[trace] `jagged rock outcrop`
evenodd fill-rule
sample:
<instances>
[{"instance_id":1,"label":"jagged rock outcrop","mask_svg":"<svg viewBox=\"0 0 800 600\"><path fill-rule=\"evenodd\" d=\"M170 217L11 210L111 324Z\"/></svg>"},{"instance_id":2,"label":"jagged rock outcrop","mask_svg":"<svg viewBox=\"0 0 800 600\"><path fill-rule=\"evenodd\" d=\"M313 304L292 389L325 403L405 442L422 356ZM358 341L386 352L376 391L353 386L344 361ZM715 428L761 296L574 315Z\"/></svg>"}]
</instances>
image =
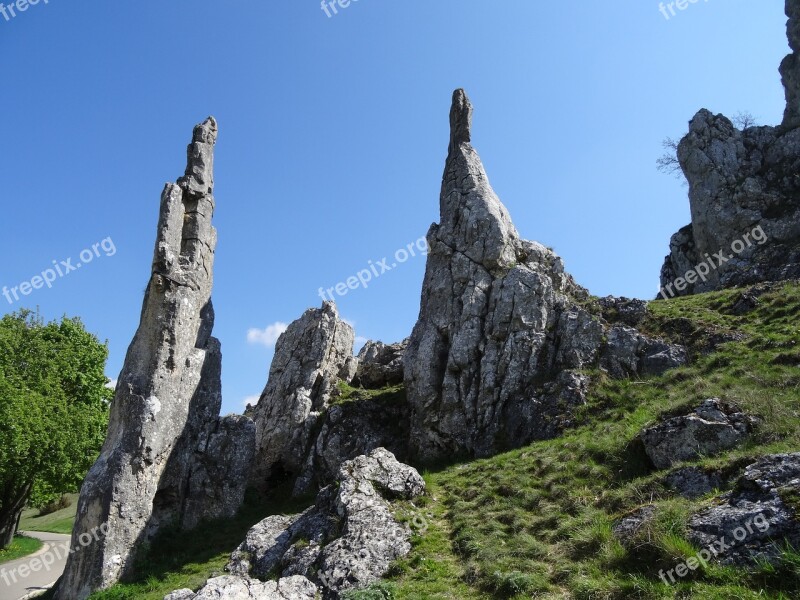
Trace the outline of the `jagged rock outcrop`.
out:
<instances>
[{"instance_id":1,"label":"jagged rock outcrop","mask_svg":"<svg viewBox=\"0 0 800 600\"><path fill-rule=\"evenodd\" d=\"M604 319L610 323L615 324L619 323L631 327L638 327L647 316L648 313L647 302L639 299L632 299L624 297L618 297L608 296L598 300Z\"/></svg>"},{"instance_id":2,"label":"jagged rock outcrop","mask_svg":"<svg viewBox=\"0 0 800 600\"><path fill-rule=\"evenodd\" d=\"M670 369L685 365L688 361L688 353L684 347L649 338L643 335L633 328L624 326L614 326L608 331L606 343L602 352L601 363L604 369L617 378L632 377L638 374L651 375L659 375Z\"/></svg>"},{"instance_id":3,"label":"jagged rock outcrop","mask_svg":"<svg viewBox=\"0 0 800 600\"><path fill-rule=\"evenodd\" d=\"M766 456L746 468L733 491L722 496L720 502L691 517L688 526L688 539L698 547L711 550L711 556L723 564L738 566L753 566L758 561L776 562L787 542L795 548L800 547L800 524L797 500L800 496L800 453Z\"/></svg>"},{"instance_id":4,"label":"jagged rock outcrop","mask_svg":"<svg viewBox=\"0 0 800 600\"><path fill-rule=\"evenodd\" d=\"M402 342L388 345L381 342L368 341L358 354L358 368L351 384L369 389L377 389L387 386L402 383L404 376L404 368L403 359L408 343L407 339Z\"/></svg>"},{"instance_id":5,"label":"jagged rock outcrop","mask_svg":"<svg viewBox=\"0 0 800 600\"><path fill-rule=\"evenodd\" d=\"M451 137L440 199L441 222L432 226L428 234L429 251L419 317L404 357L405 382L411 409L411 445L413 455L426 462L460 455L483 456L552 436L571 423L574 407L583 403L588 382L579 370L597 365L603 348L607 324L581 305L589 295L566 274L561 259L542 245L520 239L505 207L496 196L471 141L472 107L463 90L455 91L450 117ZM643 307L623 300L607 299L607 306L637 323ZM671 354L646 363L666 363L660 358L673 358L681 352L665 344L660 350ZM637 367L641 359L637 345Z\"/></svg>"},{"instance_id":6,"label":"jagged rock outcrop","mask_svg":"<svg viewBox=\"0 0 800 600\"><path fill-rule=\"evenodd\" d=\"M355 371L356 361L353 355L354 329L339 318L334 302L324 302L321 309L309 309L282 334L277 342L267 384L258 403L251 413L256 424L256 456L250 478L254 488L264 490L270 480L286 476L296 476L301 472L310 449L315 440L315 431L323 412L327 408L340 378L349 382Z\"/></svg>"},{"instance_id":7,"label":"jagged rock outcrop","mask_svg":"<svg viewBox=\"0 0 800 600\"><path fill-rule=\"evenodd\" d=\"M793 52L783 60L781 68L787 103L783 125L776 127L749 127L739 131L727 117L702 110L691 120L689 132L678 145L678 159L688 182L692 222L673 236L670 242L670 252L661 271L661 297L668 298L758 282L800 278L800 128L800 62L797 51L800 46L800 1L786 0L788 39Z\"/></svg>"},{"instance_id":8,"label":"jagged rock outcrop","mask_svg":"<svg viewBox=\"0 0 800 600\"><path fill-rule=\"evenodd\" d=\"M211 223L215 204L213 196L213 150L217 137L217 122L211 117L194 129L185 176L175 184L167 184L162 196L152 273L145 295L140 325L128 350L111 407L109 429L101 454L83 482L71 545L79 546L79 537L105 524L108 534L70 556L56 595L62 600L83 600L93 591L110 586L131 571L135 551L143 546L165 525L177 523L192 527L203 518L232 517L243 500L246 479L241 476L254 451L254 427L247 419L218 417L221 404L221 352L219 342L211 336L214 320L211 298L216 232Z\"/></svg>"},{"instance_id":9,"label":"jagged rock outcrop","mask_svg":"<svg viewBox=\"0 0 800 600\"><path fill-rule=\"evenodd\" d=\"M707 399L691 413L687 415L670 418L642 431L640 436L647 454L655 466L660 469L667 468L678 462L697 459L703 456L710 456L734 447L743 442L752 431L757 419L739 411L736 407L716 399Z\"/></svg>"},{"instance_id":10,"label":"jagged rock outcrop","mask_svg":"<svg viewBox=\"0 0 800 600\"><path fill-rule=\"evenodd\" d=\"M270 516L250 529L245 540L232 555L226 569L231 574L222 581L213 580L195 596L184 596L197 599L229 597L212 595L212 591L223 585L227 588L249 590L250 597L262 598L252 593L255 579L279 577L278 585L288 586L290 582L303 590L318 589L326 600L336 600L343 591L364 587L376 581L388 572L390 564L410 551L411 529L394 519L389 501L395 499L412 499L424 493L426 484L416 470L401 463L387 450L380 448L347 462L340 466L336 484L322 489L314 506L298 516ZM178 594L186 594L189 590L179 590Z\"/></svg>"},{"instance_id":11,"label":"jagged rock outcrop","mask_svg":"<svg viewBox=\"0 0 800 600\"><path fill-rule=\"evenodd\" d=\"M343 462L371 452L383 446L402 462L408 460L409 408L404 392L400 391L372 398L355 399L331 406L325 413L322 424L304 463L303 468L294 485L294 496L301 496L312 493L333 482Z\"/></svg>"}]
</instances>

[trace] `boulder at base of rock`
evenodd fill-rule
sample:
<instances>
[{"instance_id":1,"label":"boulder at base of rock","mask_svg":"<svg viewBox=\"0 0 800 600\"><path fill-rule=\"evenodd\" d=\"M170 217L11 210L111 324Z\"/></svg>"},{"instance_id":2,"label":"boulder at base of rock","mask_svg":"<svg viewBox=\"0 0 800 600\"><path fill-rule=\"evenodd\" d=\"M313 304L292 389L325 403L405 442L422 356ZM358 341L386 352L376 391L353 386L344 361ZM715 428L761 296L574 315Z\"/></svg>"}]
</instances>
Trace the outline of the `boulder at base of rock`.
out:
<instances>
[{"instance_id":1,"label":"boulder at base of rock","mask_svg":"<svg viewBox=\"0 0 800 600\"><path fill-rule=\"evenodd\" d=\"M344 463L339 470L337 485L327 487L320 492L315 505L300 515L269 517L251 529L246 539L233 554L227 568L230 573L243 579L298 575L306 577L323 590L326 598L337 598L340 592L369 585L387 573L392 562L410 552L411 529L395 521L389 503L390 499L411 499L424 493L425 483L415 469L398 462L392 454L381 447L369 454Z\"/></svg>"},{"instance_id":2,"label":"boulder at base of rock","mask_svg":"<svg viewBox=\"0 0 800 600\"><path fill-rule=\"evenodd\" d=\"M380 447L386 448L400 461L408 460L409 410L404 389L389 391L381 395L361 399L357 398L330 406L323 417L322 424L294 486L293 495L300 496L316 492L323 487L334 482L340 467L343 462L371 452Z\"/></svg>"}]
</instances>

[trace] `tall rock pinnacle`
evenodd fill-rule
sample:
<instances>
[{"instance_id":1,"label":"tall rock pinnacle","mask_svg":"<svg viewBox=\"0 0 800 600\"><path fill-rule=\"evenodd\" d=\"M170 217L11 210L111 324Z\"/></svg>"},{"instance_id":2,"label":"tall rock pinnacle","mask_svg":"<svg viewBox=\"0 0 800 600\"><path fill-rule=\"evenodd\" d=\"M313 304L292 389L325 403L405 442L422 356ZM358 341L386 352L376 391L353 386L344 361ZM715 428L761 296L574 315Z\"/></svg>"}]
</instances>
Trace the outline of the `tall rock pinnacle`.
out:
<instances>
[{"instance_id":1,"label":"tall rock pinnacle","mask_svg":"<svg viewBox=\"0 0 800 600\"><path fill-rule=\"evenodd\" d=\"M480 159L471 142L472 105L463 90L455 90L450 115L451 133L440 199L440 223L432 225L428 234L429 251L422 291L420 313L404 356L404 377L410 410L410 452L418 461L431 462L461 456L487 456L540 439L552 438L574 423L574 410L584 403L590 381L581 369L600 367L615 377L660 372L686 361L685 349L647 338L626 324L614 326L581 306L588 294L565 272L561 258L540 244L520 239L508 213L492 189ZM627 300L608 298L609 305L626 306Z\"/></svg>"},{"instance_id":2,"label":"tall rock pinnacle","mask_svg":"<svg viewBox=\"0 0 800 600\"><path fill-rule=\"evenodd\" d=\"M564 272L561 259L538 243L521 241L507 211L492 189L480 159L470 142L472 106L463 90L455 90L450 116L451 134L440 200L440 223L432 226L428 234L429 251L419 316L405 356L405 382L412 410L411 447L418 460L432 460L466 454L483 456L554 433L565 422L568 409L558 411L552 398L563 390L543 390L540 385L560 367L575 367L597 357L600 340L600 325L596 324L596 345L559 364L556 339L561 317L572 307L568 296L585 293ZM591 329L592 318L575 308L574 317ZM583 385L577 375L561 387L575 389Z\"/></svg>"},{"instance_id":3,"label":"tall rock pinnacle","mask_svg":"<svg viewBox=\"0 0 800 600\"><path fill-rule=\"evenodd\" d=\"M135 554L165 525L177 523L190 528L204 518L233 516L243 499L247 469L253 454L255 432L251 421L243 417L219 418L221 399L221 351L219 342L211 336L215 316L211 301L216 231L211 223L215 204L213 196L213 151L217 136L217 122L211 117L195 128L185 176L176 184L166 184L162 197L151 276L146 290L139 328L128 350L111 407L109 430L100 455L82 485L71 547L84 546L81 541L104 525L106 533L70 556L56 595L60 600L81 600L97 589L106 588L130 572Z\"/></svg>"}]
</instances>

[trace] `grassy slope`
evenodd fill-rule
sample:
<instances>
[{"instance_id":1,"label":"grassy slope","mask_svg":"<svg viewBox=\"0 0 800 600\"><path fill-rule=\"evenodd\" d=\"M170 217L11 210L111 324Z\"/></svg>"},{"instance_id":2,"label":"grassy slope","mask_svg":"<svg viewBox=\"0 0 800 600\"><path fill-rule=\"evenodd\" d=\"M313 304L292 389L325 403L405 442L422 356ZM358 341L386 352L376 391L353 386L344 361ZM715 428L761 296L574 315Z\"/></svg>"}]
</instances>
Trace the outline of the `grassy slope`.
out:
<instances>
[{"instance_id":1,"label":"grassy slope","mask_svg":"<svg viewBox=\"0 0 800 600\"><path fill-rule=\"evenodd\" d=\"M36 552L43 546L42 542L33 538L17 535L9 546L4 549L0 550L0 565L27 556Z\"/></svg>"},{"instance_id":2,"label":"grassy slope","mask_svg":"<svg viewBox=\"0 0 800 600\"><path fill-rule=\"evenodd\" d=\"M39 511L35 507L24 511L22 517L20 524L20 530L25 531L37 531L64 534L71 534L76 514L78 494L68 494L72 503L68 507L44 516L39 516Z\"/></svg>"},{"instance_id":3,"label":"grassy slope","mask_svg":"<svg viewBox=\"0 0 800 600\"><path fill-rule=\"evenodd\" d=\"M398 598L451 598L450 592L436 592L425 575L425 559L440 556L449 568L436 572L435 583L440 589L454 590L466 580L485 597L507 598L650 599L672 598L729 599L800 598L800 556L787 552L784 565L777 569L763 568L752 573L717 567L700 570L676 586L668 586L658 578L658 569L671 569L696 552L683 537L687 516L712 502L713 495L694 502L673 497L661 483L662 474L651 472L636 434L664 414L691 409L705 398L720 397L764 418L755 438L739 449L694 464L734 470L762 454L800 450L800 286L788 285L764 296L755 312L737 318L730 309L741 292L728 291L652 304L645 330L700 345L712 334L737 332L745 335L743 340L725 344L709 355L696 354L690 366L642 381L613 381L601 376L580 421L589 423L556 440L541 442L494 458L453 466L428 476L433 494L426 509L437 516L431 534L417 541L411 556L397 566L390 589ZM656 519L637 549L626 550L612 537L611 526L620 516L652 501L657 507Z\"/></svg>"},{"instance_id":4,"label":"grassy slope","mask_svg":"<svg viewBox=\"0 0 800 600\"><path fill-rule=\"evenodd\" d=\"M787 552L784 564L777 569L763 568L751 573L712 566L696 571L677 586L667 586L658 577L658 569L670 569L696 552L683 537L688 515L711 502L714 495L695 501L674 498L661 482L664 474L651 471L636 434L663 415L692 408L705 398L720 397L762 417L763 424L750 443L717 457L700 460L694 464L734 471L761 454L800 450L800 286L792 284L762 296L758 309L739 318L730 311L740 292L729 291L651 304L651 316L643 327L647 332L691 344L695 352L692 364L660 377L637 381L614 381L594 372L597 384L578 422L587 423L556 440L542 442L489 459L454 465L425 474L429 493L423 498L397 506L400 518L424 517L425 527L414 537L412 554L395 564L386 582L372 589L348 595L350 600L515 598L640 599L694 598L711 600L800 598L800 556ZM203 529L203 535L169 540L153 554L139 581L93 596L93 600L140 598L158 600L174 588L198 586L208 576L218 572L249 526L265 514L299 507L268 507L258 516L252 509L234 522ZM612 524L621 516L649 502L657 505L656 517L639 547L624 549L611 535ZM696 351L714 334L740 333L741 340L724 344L708 355ZM205 552L209 532L220 538Z\"/></svg>"}]
</instances>

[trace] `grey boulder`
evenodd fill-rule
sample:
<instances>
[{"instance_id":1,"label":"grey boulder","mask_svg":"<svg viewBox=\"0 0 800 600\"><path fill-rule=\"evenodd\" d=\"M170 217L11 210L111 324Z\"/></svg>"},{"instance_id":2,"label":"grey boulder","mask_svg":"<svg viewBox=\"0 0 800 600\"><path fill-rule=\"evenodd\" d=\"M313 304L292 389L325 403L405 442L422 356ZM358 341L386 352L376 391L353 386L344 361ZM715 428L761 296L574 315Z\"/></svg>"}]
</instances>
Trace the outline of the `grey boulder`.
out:
<instances>
[{"instance_id":1,"label":"grey boulder","mask_svg":"<svg viewBox=\"0 0 800 600\"><path fill-rule=\"evenodd\" d=\"M411 529L395 521L389 502L393 499L412 499L424 493L426 485L415 469L398 462L392 454L380 447L371 453L346 462L340 467L336 486L329 486L320 492L315 505L300 515L269 517L251 529L246 539L233 554L227 568L231 574L242 578L299 575L305 576L322 589L326 598L337 598L341 592L367 586L386 574L391 563L410 552Z\"/></svg>"},{"instance_id":2,"label":"grey boulder","mask_svg":"<svg viewBox=\"0 0 800 600\"><path fill-rule=\"evenodd\" d=\"M179 590L166 596L163 600L314 600L318 598L318 588L305 577L295 576L283 578L277 581L263 582L243 577L229 576L224 576L209 580L204 587L195 593L187 589Z\"/></svg>"},{"instance_id":3,"label":"grey boulder","mask_svg":"<svg viewBox=\"0 0 800 600\"><path fill-rule=\"evenodd\" d=\"M355 376L352 381L353 385L369 389L377 389L388 386L402 383L404 370L403 359L408 343L408 339L402 342L388 345L381 342L368 341L358 354L358 364Z\"/></svg>"},{"instance_id":4,"label":"grey boulder","mask_svg":"<svg viewBox=\"0 0 800 600\"><path fill-rule=\"evenodd\" d=\"M733 448L743 442L752 431L756 422L754 418L741 412L732 405L724 403L718 399L708 399L690 414L671 418L643 430L640 435L647 454L657 468L664 469L682 461L694 460L703 456L711 456L728 449Z\"/></svg>"}]
</instances>

